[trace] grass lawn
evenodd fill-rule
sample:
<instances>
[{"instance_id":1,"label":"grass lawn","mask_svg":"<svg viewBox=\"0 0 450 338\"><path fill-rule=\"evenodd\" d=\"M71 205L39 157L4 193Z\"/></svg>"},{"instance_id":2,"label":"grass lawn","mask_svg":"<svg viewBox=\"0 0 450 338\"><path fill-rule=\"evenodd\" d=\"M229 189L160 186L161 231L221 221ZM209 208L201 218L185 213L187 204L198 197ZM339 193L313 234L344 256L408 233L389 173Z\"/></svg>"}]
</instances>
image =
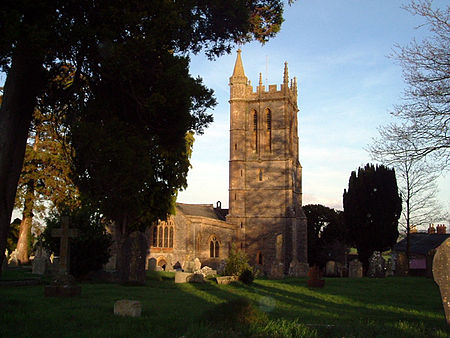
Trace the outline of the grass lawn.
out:
<instances>
[{"instance_id":1,"label":"grass lawn","mask_svg":"<svg viewBox=\"0 0 450 338\"><path fill-rule=\"evenodd\" d=\"M273 280L257 279L251 287L240 283L229 285L217 285L212 280L204 284L175 284L171 273L160 273L163 278L160 282L150 274L146 286L138 287L105 284L83 283L81 296L76 298L45 298L43 285L12 287L0 286L0 337L145 337L293 337L450 337L450 330L445 321L439 290L432 280L421 277L373 279L327 279L323 289L311 289L306 286L306 279L295 279ZM258 321L245 325L229 326L218 323L205 322L204 318L210 318L219 312L229 311L219 305L241 297L248 298L262 316ZM113 313L114 302L120 299L140 300L143 305L142 318L116 317ZM11 279L10 271L6 271L0 280Z\"/></svg>"}]
</instances>

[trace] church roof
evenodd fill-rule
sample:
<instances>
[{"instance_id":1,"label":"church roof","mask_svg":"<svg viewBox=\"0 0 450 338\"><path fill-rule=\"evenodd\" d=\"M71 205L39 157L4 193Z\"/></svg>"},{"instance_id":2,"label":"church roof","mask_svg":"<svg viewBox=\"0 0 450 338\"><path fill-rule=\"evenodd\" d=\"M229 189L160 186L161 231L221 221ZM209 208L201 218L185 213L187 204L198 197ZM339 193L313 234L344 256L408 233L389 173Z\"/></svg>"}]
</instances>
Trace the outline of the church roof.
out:
<instances>
[{"instance_id":1,"label":"church roof","mask_svg":"<svg viewBox=\"0 0 450 338\"><path fill-rule=\"evenodd\" d=\"M416 233L411 233L410 236L410 252L417 254L425 255L431 250L436 248L443 242L450 237L450 234L438 234ZM394 247L394 251L401 251L406 252L406 238L397 243Z\"/></svg>"},{"instance_id":2,"label":"church roof","mask_svg":"<svg viewBox=\"0 0 450 338\"><path fill-rule=\"evenodd\" d=\"M218 220L225 221L225 218L228 213L228 209L214 208L212 204L193 204L177 203L176 205L178 210L180 210L184 215L189 216L197 216L210 218Z\"/></svg>"}]
</instances>

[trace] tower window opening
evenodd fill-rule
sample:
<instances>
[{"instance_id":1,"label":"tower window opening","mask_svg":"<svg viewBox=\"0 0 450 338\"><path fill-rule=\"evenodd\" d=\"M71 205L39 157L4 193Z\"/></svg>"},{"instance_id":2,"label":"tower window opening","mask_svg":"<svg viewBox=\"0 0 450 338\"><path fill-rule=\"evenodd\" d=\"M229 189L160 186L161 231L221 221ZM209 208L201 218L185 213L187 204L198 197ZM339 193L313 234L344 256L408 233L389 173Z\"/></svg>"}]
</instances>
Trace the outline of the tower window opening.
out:
<instances>
[{"instance_id":1,"label":"tower window opening","mask_svg":"<svg viewBox=\"0 0 450 338\"><path fill-rule=\"evenodd\" d=\"M263 174L261 168L259 171L259 181L262 181L263 177Z\"/></svg>"},{"instance_id":2,"label":"tower window opening","mask_svg":"<svg viewBox=\"0 0 450 338\"><path fill-rule=\"evenodd\" d=\"M253 130L256 131L257 131L257 123L258 125L257 121L258 123L257 118L257 112L254 112L253 117Z\"/></svg>"},{"instance_id":3,"label":"tower window opening","mask_svg":"<svg viewBox=\"0 0 450 338\"><path fill-rule=\"evenodd\" d=\"M272 128L271 124L272 122L272 118L270 109L267 109L266 112L266 124L267 130L266 134L267 138L267 147L269 152L273 151L272 150L271 134Z\"/></svg>"},{"instance_id":4,"label":"tower window opening","mask_svg":"<svg viewBox=\"0 0 450 338\"><path fill-rule=\"evenodd\" d=\"M237 144L234 145L235 150L237 150Z\"/></svg>"}]
</instances>

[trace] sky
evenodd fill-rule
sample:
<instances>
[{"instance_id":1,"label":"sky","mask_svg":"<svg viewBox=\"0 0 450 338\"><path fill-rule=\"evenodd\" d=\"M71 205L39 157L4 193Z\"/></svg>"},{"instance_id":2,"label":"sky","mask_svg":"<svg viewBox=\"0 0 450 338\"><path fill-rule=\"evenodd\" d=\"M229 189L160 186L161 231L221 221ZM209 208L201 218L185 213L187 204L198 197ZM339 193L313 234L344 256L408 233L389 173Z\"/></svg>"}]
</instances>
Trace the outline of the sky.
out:
<instances>
[{"instance_id":1,"label":"sky","mask_svg":"<svg viewBox=\"0 0 450 338\"><path fill-rule=\"evenodd\" d=\"M342 196L351 172L371 161L369 154L365 149L378 134L377 127L391 121L390 111L394 104L400 103L404 86L401 67L388 57L392 52L395 44L406 45L414 38L419 40L428 35L427 29L417 27L424 23L422 18L413 16L400 7L408 0L297 0L294 4L285 8L285 21L277 36L264 45L254 42L240 46L246 75L253 85L257 84L262 72L264 85L282 83L284 62L288 62L290 78L297 77L298 86L299 154L303 170L303 204L320 204L342 210ZM192 167L188 175L188 188L178 194L178 202L214 204L220 200L224 208L228 207L229 114L229 81L236 58L236 47L232 53L210 61L203 55L191 56L190 74L202 77L206 86L214 90L218 104L212 112L214 121L202 136L197 134L191 161ZM440 187L439 199L445 208L450 212L450 173L444 173L438 182ZM434 0L435 4L441 8L447 5L447 0ZM5 75L0 73L0 83L4 83Z\"/></svg>"},{"instance_id":2,"label":"sky","mask_svg":"<svg viewBox=\"0 0 450 338\"><path fill-rule=\"evenodd\" d=\"M291 6L286 6L283 25L277 36L264 45L255 42L241 46L245 74L254 86L258 83L260 72L265 85L282 83L284 62L288 62L290 78L297 77L298 86L299 152L300 162L303 168L303 204L320 204L342 210L342 196L351 172L371 161L369 153L365 149L378 134L377 127L393 120L389 113L394 104L400 103L404 86L401 67L390 57L395 44L406 45L414 38L418 40L429 34L425 28L416 28L425 22L401 8L406 0L298 0ZM188 188L178 194L178 203L215 203L220 200L223 207L228 207L229 113L229 81L236 58L236 50L211 62L203 55L191 56L191 75L203 77L204 84L214 90L218 104L212 112L214 121L203 135L196 136L191 164L192 168L188 175ZM445 209L450 210L450 173L439 178L439 198ZM439 7L444 8L446 1L434 1Z\"/></svg>"}]
</instances>

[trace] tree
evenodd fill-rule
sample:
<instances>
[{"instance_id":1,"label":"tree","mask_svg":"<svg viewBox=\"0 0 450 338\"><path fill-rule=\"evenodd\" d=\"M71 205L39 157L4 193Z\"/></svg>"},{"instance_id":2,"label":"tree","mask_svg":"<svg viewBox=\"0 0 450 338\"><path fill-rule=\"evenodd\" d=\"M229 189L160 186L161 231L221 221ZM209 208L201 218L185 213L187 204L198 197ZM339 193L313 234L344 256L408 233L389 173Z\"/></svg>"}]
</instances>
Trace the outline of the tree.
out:
<instances>
[{"instance_id":1,"label":"tree","mask_svg":"<svg viewBox=\"0 0 450 338\"><path fill-rule=\"evenodd\" d=\"M122 52L122 57L128 58L126 51L132 51L133 45L127 45L131 40L138 41L154 54L171 52L179 55L206 49L206 53L211 57L230 51L235 42L253 39L264 41L275 35L281 25L283 4L281 0L231 1L188 1L176 2L159 0L155 1L132 0L124 2L116 1L69 0L56 2L47 0L37 2L5 0L0 3L0 65L7 74L2 105L0 109L0 253L4 250L19 177L23 162L28 131L37 99L44 91L50 78L49 73L58 62L66 62L75 66L76 73L67 95L74 99L73 107L83 106L93 93L81 94L80 89L88 78L90 86L100 83L105 75L114 76L104 72L105 66L110 60L109 56ZM61 97L62 103L67 98Z\"/></svg>"},{"instance_id":2,"label":"tree","mask_svg":"<svg viewBox=\"0 0 450 338\"><path fill-rule=\"evenodd\" d=\"M394 169L390 169L382 165L376 166L368 164L363 168L358 168L358 172L354 171L350 175L348 190L344 190L343 198L344 214L344 220L346 225L349 243L357 248L359 258L366 270L368 267L368 260L374 251L385 251L395 244L399 234L398 229L398 220L401 214L402 206L402 202L398 192L397 184Z\"/></svg>"},{"instance_id":3,"label":"tree","mask_svg":"<svg viewBox=\"0 0 450 338\"><path fill-rule=\"evenodd\" d=\"M409 258L409 235L412 226L418 227L423 226L431 222L439 221L446 218L436 198L437 190L436 180L438 177L439 169L434 165L429 164L427 160L423 158L418 158L413 155L409 149L410 142L406 142L402 140L389 141L386 136L386 131L382 126L379 130L382 137L374 142L369 149L372 159L395 168L401 196L403 204L402 215L400 222L405 231L407 240L407 248L406 253ZM398 156L399 152L403 155Z\"/></svg>"},{"instance_id":4,"label":"tree","mask_svg":"<svg viewBox=\"0 0 450 338\"><path fill-rule=\"evenodd\" d=\"M450 120L450 56L448 52L450 45L450 6L442 10L433 8L431 0L411 0L410 4L405 7L411 14L421 16L426 22L419 27L428 27L431 33L430 37L420 42L413 40L408 46L396 46L393 56L403 68L403 76L407 86L404 95L403 103L395 106L392 114L401 121L382 127L381 136L383 140L379 144L378 151L383 157L392 156L405 161L413 161L428 156L445 168L450 165L450 138L448 133ZM405 155L403 148L393 150L384 140L391 142L401 142L408 150Z\"/></svg>"},{"instance_id":5,"label":"tree","mask_svg":"<svg viewBox=\"0 0 450 338\"><path fill-rule=\"evenodd\" d=\"M54 130L53 114L44 110L35 109L33 120L27 144L22 172L19 179L15 207L22 210L22 218L17 246L17 256L20 263L25 264L29 262L29 246L33 217L37 214L43 213L49 206L56 209L67 208L72 208L78 205L78 192L69 175L71 170L69 161L64 154L64 150L58 134Z\"/></svg>"},{"instance_id":6,"label":"tree","mask_svg":"<svg viewBox=\"0 0 450 338\"><path fill-rule=\"evenodd\" d=\"M340 247L345 248L345 243L346 233L344 225L342 212L322 205L305 205L303 209L307 218L308 234L308 262L311 266L313 265L324 266L328 260L332 259L337 260L341 260L342 258L340 254L331 249L337 246L336 244L341 244Z\"/></svg>"}]
</instances>

